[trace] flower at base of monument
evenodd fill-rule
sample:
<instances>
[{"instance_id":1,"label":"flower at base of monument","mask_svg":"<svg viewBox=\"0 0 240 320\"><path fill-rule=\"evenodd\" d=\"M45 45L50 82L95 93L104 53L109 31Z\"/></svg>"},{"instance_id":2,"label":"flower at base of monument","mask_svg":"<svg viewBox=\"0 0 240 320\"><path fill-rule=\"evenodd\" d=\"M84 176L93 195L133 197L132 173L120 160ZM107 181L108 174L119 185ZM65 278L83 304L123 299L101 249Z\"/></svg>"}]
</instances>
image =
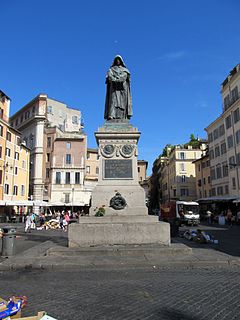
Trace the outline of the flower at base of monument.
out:
<instances>
[{"instance_id":1,"label":"flower at base of monument","mask_svg":"<svg viewBox=\"0 0 240 320\"><path fill-rule=\"evenodd\" d=\"M104 206L106 205L104 205L100 207L95 207L97 208L93 211L96 211L95 216L97 217L101 217L105 215L105 210Z\"/></svg>"}]
</instances>

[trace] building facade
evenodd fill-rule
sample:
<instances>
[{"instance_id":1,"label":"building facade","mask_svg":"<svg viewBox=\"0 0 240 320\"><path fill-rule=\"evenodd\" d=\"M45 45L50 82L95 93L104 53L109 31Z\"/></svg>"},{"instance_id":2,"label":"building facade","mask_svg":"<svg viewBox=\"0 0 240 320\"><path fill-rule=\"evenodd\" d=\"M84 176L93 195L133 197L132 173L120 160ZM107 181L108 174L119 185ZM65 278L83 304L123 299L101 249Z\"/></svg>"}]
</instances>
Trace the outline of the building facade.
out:
<instances>
[{"instance_id":1,"label":"building facade","mask_svg":"<svg viewBox=\"0 0 240 320\"><path fill-rule=\"evenodd\" d=\"M5 95L3 91L0 91L0 189L1 211L6 213L10 207L16 211L18 207L27 205L28 199L29 177L29 169L30 151L22 141L22 137L20 132L10 126L9 121L10 98ZM3 208L3 205L8 206Z\"/></svg>"},{"instance_id":2,"label":"building facade","mask_svg":"<svg viewBox=\"0 0 240 320\"><path fill-rule=\"evenodd\" d=\"M158 181L160 192L159 197L159 201L163 203L172 200L182 200L187 201L196 200L197 196L196 185L196 176L195 165L193 161L200 158L204 153L206 148L206 144L204 143L200 145L200 149L193 149L190 145L186 147L180 146L176 146L172 148L167 157L160 157L158 164Z\"/></svg>"},{"instance_id":3,"label":"building facade","mask_svg":"<svg viewBox=\"0 0 240 320\"><path fill-rule=\"evenodd\" d=\"M221 90L223 107L222 114L205 129L208 135L209 145L210 171L212 188L210 192L212 197L222 196L227 197L231 196L240 197L240 137L240 101L239 97L240 83L240 66L239 64L233 68L233 69L223 83Z\"/></svg>"},{"instance_id":4,"label":"building facade","mask_svg":"<svg viewBox=\"0 0 240 320\"><path fill-rule=\"evenodd\" d=\"M211 196L211 189L210 168L210 164L209 155L207 154L192 162L195 164L196 182L196 189L197 199L206 198Z\"/></svg>"},{"instance_id":5,"label":"building facade","mask_svg":"<svg viewBox=\"0 0 240 320\"><path fill-rule=\"evenodd\" d=\"M44 94L40 94L11 117L11 122L14 127L22 133L24 141L31 151L30 164L30 198L40 203L45 201L51 206L70 206L74 207L85 206L89 206L90 196L89 192L84 187L84 182L85 164L87 144L87 138L82 129L81 114L79 110L72 108L61 102L50 98Z\"/></svg>"}]
</instances>

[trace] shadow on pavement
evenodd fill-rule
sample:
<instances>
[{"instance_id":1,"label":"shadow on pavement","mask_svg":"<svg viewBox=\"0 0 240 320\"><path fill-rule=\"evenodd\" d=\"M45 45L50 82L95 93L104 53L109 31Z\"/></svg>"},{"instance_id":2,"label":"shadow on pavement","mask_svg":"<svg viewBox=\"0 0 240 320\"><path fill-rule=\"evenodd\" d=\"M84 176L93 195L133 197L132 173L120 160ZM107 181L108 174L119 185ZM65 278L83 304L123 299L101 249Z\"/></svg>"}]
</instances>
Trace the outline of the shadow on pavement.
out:
<instances>
[{"instance_id":1,"label":"shadow on pavement","mask_svg":"<svg viewBox=\"0 0 240 320\"><path fill-rule=\"evenodd\" d=\"M218 240L219 244L209 244L211 243L202 244L191 241L181 237L172 238L173 243L179 242L184 244L192 248L210 249L214 249L222 252L229 255L233 256L240 257L240 225L226 226L220 226L216 224L202 224L197 227L180 227L180 233L184 233L188 229L200 229L205 231L215 238L214 239Z\"/></svg>"}]
</instances>

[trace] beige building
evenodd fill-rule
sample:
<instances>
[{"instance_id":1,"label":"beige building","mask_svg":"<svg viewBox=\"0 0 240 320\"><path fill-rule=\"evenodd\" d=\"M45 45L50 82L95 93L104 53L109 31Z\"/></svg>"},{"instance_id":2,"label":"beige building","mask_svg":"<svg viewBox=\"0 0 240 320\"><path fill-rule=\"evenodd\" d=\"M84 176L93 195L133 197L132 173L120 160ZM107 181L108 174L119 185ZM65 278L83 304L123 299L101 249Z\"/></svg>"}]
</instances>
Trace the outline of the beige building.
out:
<instances>
[{"instance_id":1,"label":"beige building","mask_svg":"<svg viewBox=\"0 0 240 320\"><path fill-rule=\"evenodd\" d=\"M160 190L159 200L164 203L164 202L172 200L182 200L187 201L196 200L197 196L196 185L196 176L195 165L193 161L200 158L204 154L206 147L204 143L201 145L201 149L194 149L189 145L186 149L182 146L175 146L170 152L168 157L160 157L158 164L159 167L158 171L158 175Z\"/></svg>"},{"instance_id":2,"label":"beige building","mask_svg":"<svg viewBox=\"0 0 240 320\"><path fill-rule=\"evenodd\" d=\"M30 182L30 198L41 206L47 205L47 202L51 206L89 206L90 194L84 187L84 180L87 138L82 130L81 117L81 111L71 108L59 101L50 98L44 94L40 94L11 117L11 122L14 127L22 133L24 140L31 151Z\"/></svg>"},{"instance_id":3,"label":"beige building","mask_svg":"<svg viewBox=\"0 0 240 320\"><path fill-rule=\"evenodd\" d=\"M196 187L197 199L206 198L211 196L211 189L210 170L210 164L209 155L207 154L192 162L195 164L196 180Z\"/></svg>"},{"instance_id":4,"label":"beige building","mask_svg":"<svg viewBox=\"0 0 240 320\"><path fill-rule=\"evenodd\" d=\"M223 197L239 197L240 195L239 169L240 161L240 101L239 97L240 83L240 65L238 64L230 73L222 84L221 94L222 94L223 109L222 114L205 129L208 135L211 179L212 188L211 195L213 197L219 196Z\"/></svg>"},{"instance_id":5,"label":"beige building","mask_svg":"<svg viewBox=\"0 0 240 320\"><path fill-rule=\"evenodd\" d=\"M0 190L1 212L1 216L8 211L14 210L19 212L19 206L28 206L29 169L30 151L22 141L21 133L13 128L9 124L9 120L10 98L5 95L3 91L0 91ZM8 207L3 207L4 204Z\"/></svg>"}]
</instances>

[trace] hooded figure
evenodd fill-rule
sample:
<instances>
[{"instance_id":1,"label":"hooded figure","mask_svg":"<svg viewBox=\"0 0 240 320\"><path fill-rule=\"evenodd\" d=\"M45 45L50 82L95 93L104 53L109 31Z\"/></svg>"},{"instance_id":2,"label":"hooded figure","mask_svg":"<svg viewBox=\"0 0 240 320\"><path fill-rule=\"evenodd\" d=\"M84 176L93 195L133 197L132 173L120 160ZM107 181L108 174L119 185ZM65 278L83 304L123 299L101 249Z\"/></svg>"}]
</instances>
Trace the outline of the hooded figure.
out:
<instances>
[{"instance_id":1,"label":"hooded figure","mask_svg":"<svg viewBox=\"0 0 240 320\"><path fill-rule=\"evenodd\" d=\"M117 55L115 57L112 65L108 71L106 78L107 89L106 93L105 110L104 117L106 120L115 119L129 119L132 115L132 101L130 93L130 72L126 67L121 56Z\"/></svg>"}]
</instances>

